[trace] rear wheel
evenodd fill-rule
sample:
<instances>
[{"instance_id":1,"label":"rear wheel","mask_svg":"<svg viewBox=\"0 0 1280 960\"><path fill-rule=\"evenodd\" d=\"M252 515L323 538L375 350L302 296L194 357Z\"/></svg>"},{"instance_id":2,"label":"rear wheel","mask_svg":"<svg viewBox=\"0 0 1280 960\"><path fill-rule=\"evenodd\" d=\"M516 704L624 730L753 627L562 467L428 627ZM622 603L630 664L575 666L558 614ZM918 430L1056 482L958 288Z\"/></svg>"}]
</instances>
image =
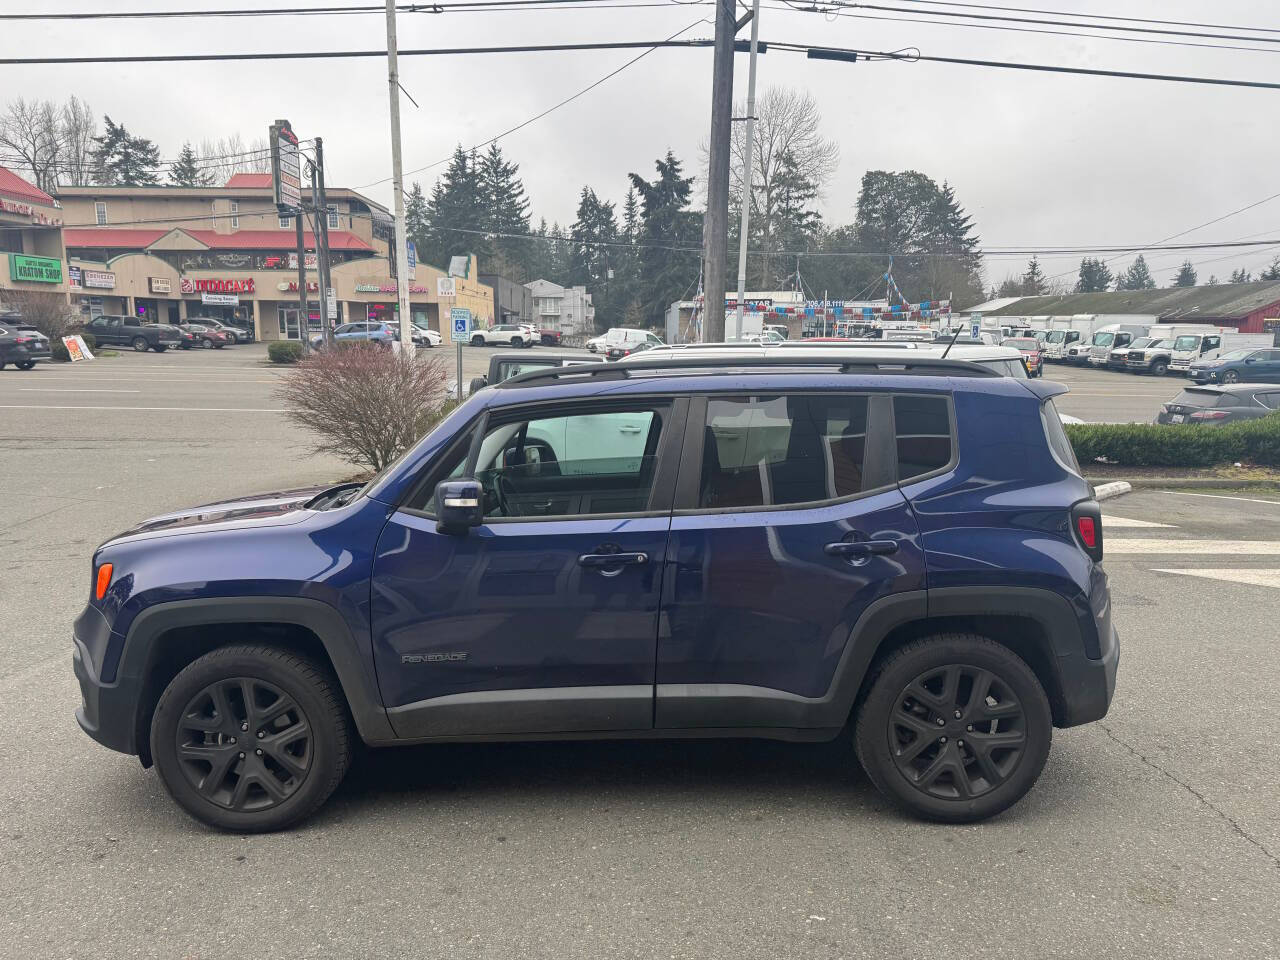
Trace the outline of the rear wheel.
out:
<instances>
[{"instance_id":1,"label":"rear wheel","mask_svg":"<svg viewBox=\"0 0 1280 960\"><path fill-rule=\"evenodd\" d=\"M244 832L279 830L310 816L338 786L350 762L353 734L336 682L319 663L284 650L265 646L236 646L217 649L189 664L167 686L156 707L151 726L151 751L158 771L170 795L194 818L220 829Z\"/></svg>"},{"instance_id":2,"label":"rear wheel","mask_svg":"<svg viewBox=\"0 0 1280 960\"><path fill-rule=\"evenodd\" d=\"M510 342L512 347L519 348L523 346L523 340L519 337L513 337Z\"/></svg>"},{"instance_id":3,"label":"rear wheel","mask_svg":"<svg viewBox=\"0 0 1280 960\"><path fill-rule=\"evenodd\" d=\"M214 341L210 338L203 338L201 341L201 347L204 349L211 349L215 347Z\"/></svg>"},{"instance_id":4,"label":"rear wheel","mask_svg":"<svg viewBox=\"0 0 1280 960\"><path fill-rule=\"evenodd\" d=\"M942 634L912 642L889 656L881 665L858 712L855 737L857 754L871 780L883 794L919 816L946 822L970 822L993 816L1017 802L1035 783L1047 759L1052 735L1052 720L1047 698L1033 671L1011 650L987 638L969 634Z\"/></svg>"},{"instance_id":5,"label":"rear wheel","mask_svg":"<svg viewBox=\"0 0 1280 960\"><path fill-rule=\"evenodd\" d=\"M132 339L132 348L137 352L146 352L149 347L148 342L145 337L138 336Z\"/></svg>"},{"instance_id":6,"label":"rear wheel","mask_svg":"<svg viewBox=\"0 0 1280 960\"><path fill-rule=\"evenodd\" d=\"M1226 370L1221 377L1221 382L1228 384L1236 384L1239 380L1239 375L1237 371L1233 370Z\"/></svg>"},{"instance_id":7,"label":"rear wheel","mask_svg":"<svg viewBox=\"0 0 1280 960\"><path fill-rule=\"evenodd\" d=\"M24 371L33 369L36 364L36 360L27 360L15 362L15 366L19 369ZM1 363L0 366L4 366Z\"/></svg>"},{"instance_id":8,"label":"rear wheel","mask_svg":"<svg viewBox=\"0 0 1280 960\"><path fill-rule=\"evenodd\" d=\"M471 338L470 344L475 347L485 346L485 341L482 335L476 335Z\"/></svg>"},{"instance_id":9,"label":"rear wheel","mask_svg":"<svg viewBox=\"0 0 1280 960\"><path fill-rule=\"evenodd\" d=\"M161 344L157 344L152 348L158 353L163 353L168 349L167 345Z\"/></svg>"}]
</instances>

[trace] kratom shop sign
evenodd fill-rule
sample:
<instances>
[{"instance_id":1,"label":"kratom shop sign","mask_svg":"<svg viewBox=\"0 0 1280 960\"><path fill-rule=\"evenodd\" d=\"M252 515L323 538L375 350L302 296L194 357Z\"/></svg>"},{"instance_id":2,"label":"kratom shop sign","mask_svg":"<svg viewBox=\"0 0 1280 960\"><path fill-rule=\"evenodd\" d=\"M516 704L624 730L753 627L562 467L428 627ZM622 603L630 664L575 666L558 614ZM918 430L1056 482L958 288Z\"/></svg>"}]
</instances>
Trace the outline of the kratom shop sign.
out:
<instances>
[{"instance_id":1,"label":"kratom shop sign","mask_svg":"<svg viewBox=\"0 0 1280 960\"><path fill-rule=\"evenodd\" d=\"M63 279L61 261L57 259L17 254L10 254L10 276L13 281L43 283L61 283Z\"/></svg>"}]
</instances>

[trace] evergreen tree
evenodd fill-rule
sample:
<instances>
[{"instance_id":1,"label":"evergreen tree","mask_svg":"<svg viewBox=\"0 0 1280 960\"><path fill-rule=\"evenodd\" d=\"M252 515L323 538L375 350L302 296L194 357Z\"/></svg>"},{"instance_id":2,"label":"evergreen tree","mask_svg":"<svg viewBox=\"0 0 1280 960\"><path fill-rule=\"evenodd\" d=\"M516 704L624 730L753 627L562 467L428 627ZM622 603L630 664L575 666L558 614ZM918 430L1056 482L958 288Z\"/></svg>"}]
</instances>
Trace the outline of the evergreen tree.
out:
<instances>
[{"instance_id":1,"label":"evergreen tree","mask_svg":"<svg viewBox=\"0 0 1280 960\"><path fill-rule=\"evenodd\" d=\"M623 205L623 215L621 227L621 239L631 246L617 248L615 259L614 280L612 287L616 313L620 311L623 325L632 325L627 319L628 315L637 315L641 308L638 301L639 283L639 249L633 245L639 242L641 227L641 208L634 186L629 186ZM597 309L597 318L601 312Z\"/></svg>"},{"instance_id":2,"label":"evergreen tree","mask_svg":"<svg viewBox=\"0 0 1280 960\"><path fill-rule=\"evenodd\" d=\"M1260 272L1258 279L1262 281L1280 281L1280 256L1276 256L1267 268Z\"/></svg>"},{"instance_id":3,"label":"evergreen tree","mask_svg":"<svg viewBox=\"0 0 1280 960\"><path fill-rule=\"evenodd\" d=\"M1231 283L1245 283L1250 282L1251 278L1250 272L1244 268L1233 271L1230 280Z\"/></svg>"},{"instance_id":4,"label":"evergreen tree","mask_svg":"<svg viewBox=\"0 0 1280 960\"><path fill-rule=\"evenodd\" d=\"M214 179L211 172L200 167L197 155L190 143L186 141L169 172L170 183L175 186L188 187L198 187L211 185Z\"/></svg>"},{"instance_id":5,"label":"evergreen tree","mask_svg":"<svg viewBox=\"0 0 1280 960\"><path fill-rule=\"evenodd\" d=\"M1109 290L1114 279L1110 270L1101 259L1085 257L1081 261L1078 280L1075 286L1075 291L1080 293L1093 292L1104 292Z\"/></svg>"},{"instance_id":6,"label":"evergreen tree","mask_svg":"<svg viewBox=\"0 0 1280 960\"><path fill-rule=\"evenodd\" d=\"M1037 257L1033 256L1029 262L1028 267L1022 278L1023 296L1041 296L1047 292L1047 283Z\"/></svg>"},{"instance_id":7,"label":"evergreen tree","mask_svg":"<svg viewBox=\"0 0 1280 960\"><path fill-rule=\"evenodd\" d=\"M1156 285L1143 255L1139 254L1129 269L1125 281L1125 289L1134 290L1154 289Z\"/></svg>"},{"instance_id":8,"label":"evergreen tree","mask_svg":"<svg viewBox=\"0 0 1280 960\"><path fill-rule=\"evenodd\" d=\"M153 142L145 138L132 136L122 124L117 125L109 117L104 115L105 129L103 134L93 138L94 146L91 153L95 182L102 185L147 186L158 185L159 179L157 171L160 163L159 151Z\"/></svg>"},{"instance_id":9,"label":"evergreen tree","mask_svg":"<svg viewBox=\"0 0 1280 960\"><path fill-rule=\"evenodd\" d=\"M665 156L655 162L657 177L651 182L634 173L628 174L632 185L639 195L642 208L640 242L644 245L640 251L640 314L649 326L662 326L669 303L678 299L698 276L698 249L701 227L700 218L688 208L692 187L692 178L681 177L681 164L669 149Z\"/></svg>"},{"instance_id":10,"label":"evergreen tree","mask_svg":"<svg viewBox=\"0 0 1280 960\"><path fill-rule=\"evenodd\" d=\"M601 201L592 189L584 186L581 191L576 220L570 230L569 285L585 285L593 296L597 325L603 329L621 324L622 312L613 294L616 289L612 284L618 232L613 203Z\"/></svg>"},{"instance_id":11,"label":"evergreen tree","mask_svg":"<svg viewBox=\"0 0 1280 960\"><path fill-rule=\"evenodd\" d=\"M1173 286L1178 287L1192 287L1196 286L1197 280L1197 275L1193 265L1189 260L1185 260L1175 277Z\"/></svg>"},{"instance_id":12,"label":"evergreen tree","mask_svg":"<svg viewBox=\"0 0 1280 960\"><path fill-rule=\"evenodd\" d=\"M427 206L427 219L426 243L419 255L423 261L445 267L452 256L470 252L480 257L483 264L489 252L486 234L488 226L479 179L471 156L459 145L455 149L445 173L434 185Z\"/></svg>"},{"instance_id":13,"label":"evergreen tree","mask_svg":"<svg viewBox=\"0 0 1280 960\"><path fill-rule=\"evenodd\" d=\"M529 240L520 239L530 232L529 202L519 172L519 165L506 159L497 143L491 143L488 150L475 161L486 229L493 235L491 245L494 261L487 269L523 282L536 279L530 275L534 258Z\"/></svg>"},{"instance_id":14,"label":"evergreen tree","mask_svg":"<svg viewBox=\"0 0 1280 960\"><path fill-rule=\"evenodd\" d=\"M415 181L407 197L405 213L406 232L409 240L413 242L419 255L426 262L431 262L446 266L448 264L428 258L427 253L430 248L430 221L428 204L420 184Z\"/></svg>"},{"instance_id":15,"label":"evergreen tree","mask_svg":"<svg viewBox=\"0 0 1280 960\"><path fill-rule=\"evenodd\" d=\"M1218 285L1219 282L1216 275L1211 275L1206 284L1208 286L1213 286Z\"/></svg>"}]
</instances>

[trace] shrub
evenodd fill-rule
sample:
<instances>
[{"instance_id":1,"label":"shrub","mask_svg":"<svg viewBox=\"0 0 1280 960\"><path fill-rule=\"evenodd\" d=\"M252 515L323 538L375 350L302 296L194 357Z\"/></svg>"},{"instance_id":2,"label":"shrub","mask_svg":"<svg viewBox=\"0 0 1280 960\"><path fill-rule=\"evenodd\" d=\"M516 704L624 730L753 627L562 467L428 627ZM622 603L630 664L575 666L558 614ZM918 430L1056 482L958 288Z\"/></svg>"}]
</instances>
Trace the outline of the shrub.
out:
<instances>
[{"instance_id":1,"label":"shrub","mask_svg":"<svg viewBox=\"0 0 1280 960\"><path fill-rule=\"evenodd\" d=\"M297 363L302 357L302 344L297 341L276 341L268 344L268 359L273 363L290 364Z\"/></svg>"},{"instance_id":2,"label":"shrub","mask_svg":"<svg viewBox=\"0 0 1280 960\"><path fill-rule=\"evenodd\" d=\"M335 454L351 463L377 471L382 469L428 432L440 418L445 394L448 365L435 354L418 353L414 358L371 344L356 344L342 350L318 352L298 363L297 370L286 377L277 391L291 421L318 436L314 451Z\"/></svg>"},{"instance_id":3,"label":"shrub","mask_svg":"<svg viewBox=\"0 0 1280 960\"><path fill-rule=\"evenodd\" d=\"M82 320L79 313L70 306L64 295L42 291L6 289L0 292L0 297L6 305L16 310L22 320L37 329L52 341L57 341L63 336L72 333Z\"/></svg>"},{"instance_id":4,"label":"shrub","mask_svg":"<svg viewBox=\"0 0 1280 960\"><path fill-rule=\"evenodd\" d=\"M1272 414L1260 419L1233 423L1218 427L1205 425L1101 424L1070 424L1066 429L1078 459L1086 472L1090 464L1100 461L1126 466L1181 467L1208 467L1237 462L1274 467L1280 466L1280 414Z\"/></svg>"},{"instance_id":5,"label":"shrub","mask_svg":"<svg viewBox=\"0 0 1280 960\"><path fill-rule=\"evenodd\" d=\"M67 348L60 338L50 338L50 347L53 361L58 362L70 362L70 357ZM96 347L96 340L91 334L85 333L80 334L90 352L94 352Z\"/></svg>"}]
</instances>

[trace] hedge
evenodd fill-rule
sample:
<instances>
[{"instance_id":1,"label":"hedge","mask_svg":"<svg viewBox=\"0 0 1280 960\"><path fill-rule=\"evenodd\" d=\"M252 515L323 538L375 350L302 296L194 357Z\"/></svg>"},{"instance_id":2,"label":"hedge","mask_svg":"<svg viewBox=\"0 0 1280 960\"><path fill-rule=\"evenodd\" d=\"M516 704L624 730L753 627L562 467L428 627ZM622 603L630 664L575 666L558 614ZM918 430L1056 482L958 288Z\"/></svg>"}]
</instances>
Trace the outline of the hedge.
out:
<instances>
[{"instance_id":1,"label":"hedge","mask_svg":"<svg viewBox=\"0 0 1280 960\"><path fill-rule=\"evenodd\" d=\"M70 362L70 357L65 345L60 338L54 337L50 339L50 347L53 360L57 362ZM92 334L81 332L80 335L91 353L95 351L97 346L96 341Z\"/></svg>"},{"instance_id":2,"label":"hedge","mask_svg":"<svg viewBox=\"0 0 1280 960\"><path fill-rule=\"evenodd\" d=\"M1097 462L1127 466L1178 467L1209 467L1239 462L1261 466L1280 467L1280 412L1258 419L1227 424L1221 427L1195 424L1173 425L1133 424L1068 424L1066 429L1080 464L1087 474L1090 465Z\"/></svg>"},{"instance_id":3,"label":"hedge","mask_svg":"<svg viewBox=\"0 0 1280 960\"><path fill-rule=\"evenodd\" d=\"M274 363L295 363L302 357L302 344L297 341L276 341L270 343L268 347L268 359Z\"/></svg>"}]
</instances>

